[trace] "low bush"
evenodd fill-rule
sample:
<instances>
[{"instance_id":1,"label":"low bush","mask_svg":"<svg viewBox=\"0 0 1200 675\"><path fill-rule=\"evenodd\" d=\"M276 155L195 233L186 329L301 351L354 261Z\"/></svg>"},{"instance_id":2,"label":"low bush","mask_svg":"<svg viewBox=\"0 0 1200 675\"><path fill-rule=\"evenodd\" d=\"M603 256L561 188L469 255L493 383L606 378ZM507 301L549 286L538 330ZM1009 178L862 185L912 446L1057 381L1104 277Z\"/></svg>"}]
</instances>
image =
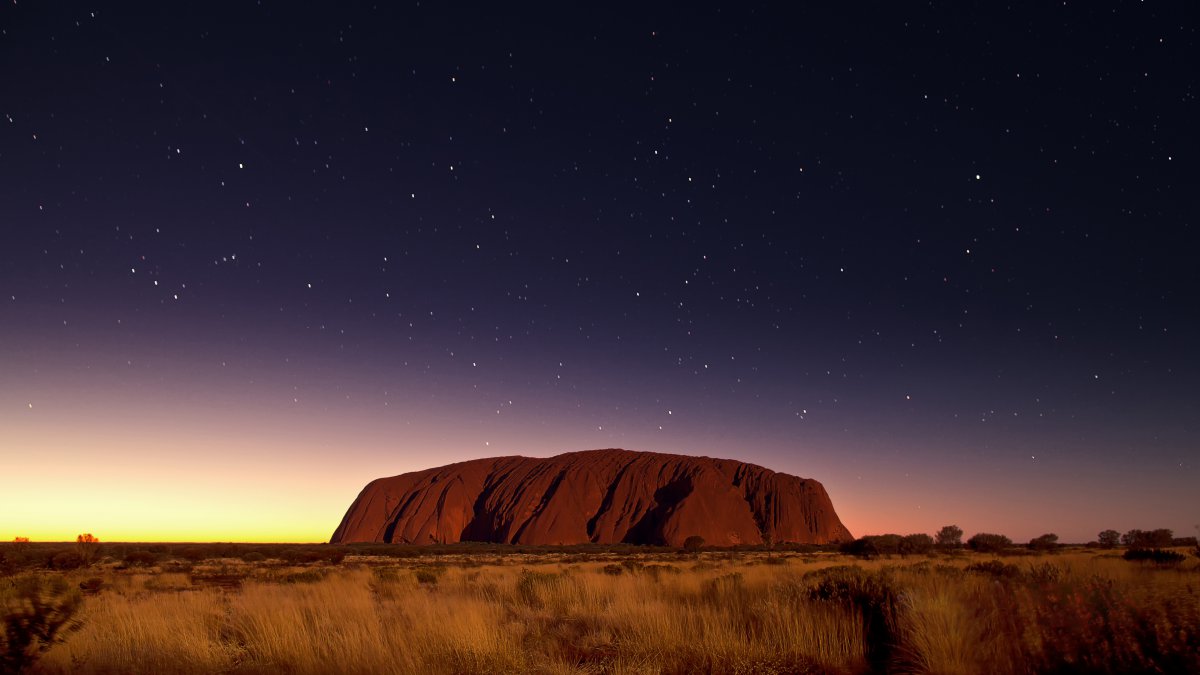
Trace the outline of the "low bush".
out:
<instances>
[{"instance_id":1,"label":"low bush","mask_svg":"<svg viewBox=\"0 0 1200 675\"><path fill-rule=\"evenodd\" d=\"M538 572L527 569L523 569L517 579L516 588L517 596L525 604L532 607L540 607L544 604L541 595L541 589L554 586L562 582L562 578L560 574Z\"/></svg>"},{"instance_id":2,"label":"low bush","mask_svg":"<svg viewBox=\"0 0 1200 675\"><path fill-rule=\"evenodd\" d=\"M4 632L0 637L0 671L7 673L20 673L30 667L38 657L70 633L81 628L81 623L74 617L83 603L79 591L70 589L62 577L56 577L50 580L37 576L28 576L17 581L0 609L3 613Z\"/></svg>"},{"instance_id":3,"label":"low bush","mask_svg":"<svg viewBox=\"0 0 1200 675\"><path fill-rule=\"evenodd\" d=\"M967 546L971 549L978 552L999 552L1012 547L1012 542L1007 536L998 534L986 533L977 533L970 538L967 542Z\"/></svg>"},{"instance_id":4,"label":"low bush","mask_svg":"<svg viewBox=\"0 0 1200 675\"><path fill-rule=\"evenodd\" d=\"M417 582L424 585L436 585L439 580L439 574L433 569L425 567L413 570L413 572Z\"/></svg>"},{"instance_id":5,"label":"low bush","mask_svg":"<svg viewBox=\"0 0 1200 675\"><path fill-rule=\"evenodd\" d=\"M870 572L856 566L837 566L806 574L805 578L811 585L809 592L810 599L827 602L842 603L858 611L862 618L868 649L867 658L875 668L882 672L887 669L892 649L899 640L893 630L897 623L897 606L899 593L889 575L885 571Z\"/></svg>"},{"instance_id":6,"label":"low bush","mask_svg":"<svg viewBox=\"0 0 1200 675\"><path fill-rule=\"evenodd\" d=\"M964 570L968 572L989 575L999 579L1018 579L1022 577L1021 569L1016 565L1004 563L998 560L989 560L970 564Z\"/></svg>"},{"instance_id":7,"label":"low bush","mask_svg":"<svg viewBox=\"0 0 1200 675\"><path fill-rule=\"evenodd\" d=\"M84 561L76 552L62 552L54 555L49 559L47 566L52 569L62 571L79 569L84 566Z\"/></svg>"},{"instance_id":8,"label":"low bush","mask_svg":"<svg viewBox=\"0 0 1200 675\"><path fill-rule=\"evenodd\" d=\"M156 565L160 558L159 554L144 550L136 550L125 555L124 560L124 565L133 567L136 566L146 567Z\"/></svg>"},{"instance_id":9,"label":"low bush","mask_svg":"<svg viewBox=\"0 0 1200 675\"><path fill-rule=\"evenodd\" d=\"M1165 549L1129 549L1122 556L1124 560L1136 562L1149 562L1161 565L1177 565L1185 560L1186 556L1177 552Z\"/></svg>"}]
</instances>

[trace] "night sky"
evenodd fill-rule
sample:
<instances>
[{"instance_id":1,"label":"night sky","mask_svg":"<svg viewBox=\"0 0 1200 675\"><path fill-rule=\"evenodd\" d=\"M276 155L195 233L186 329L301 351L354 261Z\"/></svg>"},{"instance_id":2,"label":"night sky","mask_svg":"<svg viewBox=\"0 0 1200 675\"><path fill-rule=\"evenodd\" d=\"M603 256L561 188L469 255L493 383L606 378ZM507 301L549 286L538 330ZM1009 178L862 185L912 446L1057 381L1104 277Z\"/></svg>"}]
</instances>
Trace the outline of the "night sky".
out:
<instances>
[{"instance_id":1,"label":"night sky","mask_svg":"<svg viewBox=\"0 0 1200 675\"><path fill-rule=\"evenodd\" d=\"M853 534L931 532L948 523L1025 540L1047 531L1085 542L1100 530L1168 527L1189 536L1200 519L1198 164L1197 18L1186 3L1036 3L1020 8L904 3L790 8L743 2L724 9L560 4L531 8L434 3L302 9L295 3L22 3L0 7L0 539L64 539L88 530L104 540L325 540L369 479L478 457L615 447L733 458L822 481Z\"/></svg>"}]
</instances>

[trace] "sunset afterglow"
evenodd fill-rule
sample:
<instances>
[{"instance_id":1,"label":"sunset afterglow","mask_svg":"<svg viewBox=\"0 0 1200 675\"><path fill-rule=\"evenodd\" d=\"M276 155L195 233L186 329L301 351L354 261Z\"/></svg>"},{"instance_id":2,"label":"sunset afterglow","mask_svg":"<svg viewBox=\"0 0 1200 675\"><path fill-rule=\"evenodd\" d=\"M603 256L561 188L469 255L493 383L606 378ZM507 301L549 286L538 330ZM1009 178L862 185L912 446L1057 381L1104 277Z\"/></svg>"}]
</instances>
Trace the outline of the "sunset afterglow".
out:
<instances>
[{"instance_id":1,"label":"sunset afterglow","mask_svg":"<svg viewBox=\"0 0 1200 675\"><path fill-rule=\"evenodd\" d=\"M12 3L0 13L0 50L9 68L0 109L0 541L66 541L88 531L105 541L326 542L360 490L373 479L475 458L617 448L734 459L821 481L850 533L1002 532L1018 542L1052 531L1065 542L1090 542L1102 529L1167 528L1191 536L1200 518L1196 344L1200 344L1195 239L1194 40L1168 8L1109 18L1084 7L1047 7L1035 24L1010 14L970 21L930 10L757 7L650 9L622 18L606 7L573 7L549 18L520 7L471 12L432 6L322 9L267 3L229 9Z\"/></svg>"}]
</instances>

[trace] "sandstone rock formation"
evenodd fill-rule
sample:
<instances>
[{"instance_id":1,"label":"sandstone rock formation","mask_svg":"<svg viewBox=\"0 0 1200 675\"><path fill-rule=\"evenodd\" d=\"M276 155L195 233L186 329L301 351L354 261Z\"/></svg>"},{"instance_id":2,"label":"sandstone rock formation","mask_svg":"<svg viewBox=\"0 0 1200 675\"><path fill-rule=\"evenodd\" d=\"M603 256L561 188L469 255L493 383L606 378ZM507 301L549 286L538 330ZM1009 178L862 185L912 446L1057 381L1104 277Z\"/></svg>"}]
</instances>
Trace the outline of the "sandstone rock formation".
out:
<instances>
[{"instance_id":1,"label":"sandstone rock formation","mask_svg":"<svg viewBox=\"0 0 1200 675\"><path fill-rule=\"evenodd\" d=\"M711 545L761 544L766 536L777 542L818 543L847 541L853 538L840 521L821 483L731 460L609 449L567 453L543 459L514 456L473 460L372 481L360 492L330 540L334 542L446 543L476 541L527 544L623 543L681 545L689 536L698 535Z\"/></svg>"}]
</instances>

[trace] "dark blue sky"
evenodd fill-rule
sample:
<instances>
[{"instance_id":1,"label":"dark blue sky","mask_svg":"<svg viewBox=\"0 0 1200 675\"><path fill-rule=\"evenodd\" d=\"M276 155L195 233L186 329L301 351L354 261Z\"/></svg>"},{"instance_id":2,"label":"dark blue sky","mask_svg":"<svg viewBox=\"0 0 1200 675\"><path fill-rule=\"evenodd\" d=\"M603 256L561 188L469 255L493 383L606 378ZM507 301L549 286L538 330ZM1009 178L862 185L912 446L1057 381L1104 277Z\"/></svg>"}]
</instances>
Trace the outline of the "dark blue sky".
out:
<instances>
[{"instance_id":1,"label":"dark blue sky","mask_svg":"<svg viewBox=\"0 0 1200 675\"><path fill-rule=\"evenodd\" d=\"M0 10L0 333L6 453L28 455L102 419L125 430L151 408L164 427L153 443L171 463L171 425L291 434L293 414L315 426L305 475L350 465L329 500L343 502L368 478L470 457L616 446L737 457L824 481L855 535L882 528L922 530L956 520L1031 537L1046 528L1021 519L987 520L1015 498L1034 513L1065 512L1059 534L1077 540L1109 526L1190 528L1197 517L1197 378L1196 151L1196 18L1182 2L962 7L955 3L789 8L747 2L721 9L328 5L264 4L11 4ZM36 420L38 399L65 398L54 419ZM1132 486L1118 501L1104 490L1125 480ZM349 418L368 440L343 433ZM991 478L996 495L970 487ZM288 451L266 441L263 456ZM80 449L76 460L109 456Z\"/></svg>"}]
</instances>

